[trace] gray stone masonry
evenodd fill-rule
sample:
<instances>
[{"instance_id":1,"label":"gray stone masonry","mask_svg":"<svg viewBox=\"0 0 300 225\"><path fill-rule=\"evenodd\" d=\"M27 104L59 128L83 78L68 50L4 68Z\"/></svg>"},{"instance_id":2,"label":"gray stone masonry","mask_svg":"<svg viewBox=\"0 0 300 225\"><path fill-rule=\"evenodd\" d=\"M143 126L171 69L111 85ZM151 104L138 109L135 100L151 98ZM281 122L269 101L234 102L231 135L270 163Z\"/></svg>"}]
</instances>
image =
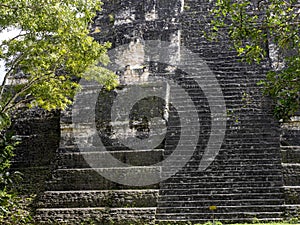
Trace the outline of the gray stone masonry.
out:
<instances>
[{"instance_id":1,"label":"gray stone masonry","mask_svg":"<svg viewBox=\"0 0 300 225\"><path fill-rule=\"evenodd\" d=\"M86 118L86 122L79 123L81 129L77 129L72 122L72 107L58 115L43 117L30 116L31 120L21 120L14 128L19 131L23 141L17 152L14 168L24 168L28 190L33 186L34 191L40 193L36 202L36 223L47 224L61 223L74 224L90 221L103 225L116 224L167 224L171 222L183 223L189 221L194 223L210 221L214 218L223 222L280 221L286 218L299 217L300 169L299 121L281 125L272 115L273 105L271 100L262 94L261 87L257 86L257 82L264 78L269 66L267 62L262 66L242 64L226 39L216 42L208 42L202 32L207 29L208 10L211 6L208 0L144 0L138 1L104 0L103 11L98 13L92 28L100 27L102 32L91 34L99 42L110 41L113 49L128 43L129 47L123 52L117 52L114 56L121 66L116 72L120 76L121 86L112 91L99 90L97 86L87 85L78 97L77 104L83 105L99 92L95 109L91 107L73 108L73 114L80 118ZM146 93L156 90L158 94L165 90L166 96L162 98L153 96L140 100L132 108L128 119L112 121L112 107L117 98L129 92L134 87L143 87ZM170 51L163 59L169 63L149 61L143 47L146 41L157 40L170 42ZM152 120L158 127L166 126L164 138L155 146L127 147L131 140L147 140L150 136ZM226 105L226 127L213 132L212 124L221 117L214 118L213 109L222 108L221 101L209 101L207 90L218 99L223 97ZM125 185L105 178L99 174L110 174L121 180L126 180L126 176L134 177L137 183L161 178L174 170L178 171L169 178L160 182L143 186ZM218 135L225 132L224 140L214 143L214 146L221 145L217 155L205 155L211 135ZM126 175L120 176L118 172L126 167L112 165L105 159L109 155L128 165ZM218 84L211 85L212 78L202 76L200 84L189 72L200 74L213 74ZM159 84L164 78L178 84L171 89L173 96L169 98L170 88ZM124 118L126 105L132 99L128 98L123 105L117 106L120 118ZM192 158L183 166L178 165L188 154L193 149ZM180 60L187 70L192 66L192 71L185 71L173 65ZM197 61L196 57L201 59L208 67L194 66ZM208 162L209 166L203 171L198 170L199 164ZM166 159L171 159L169 166L162 166L159 162ZM192 52L195 57L186 57L185 48ZM181 149L177 157L170 158L177 148ZM191 131L191 135L183 135L185 129ZM100 143L107 151L98 150ZM217 206L215 211L210 211L209 206ZM149 178L141 176L141 172L149 174ZM193 105L188 105L187 95ZM219 84L221 93L216 90Z\"/></svg>"},{"instance_id":2,"label":"gray stone masonry","mask_svg":"<svg viewBox=\"0 0 300 225\"><path fill-rule=\"evenodd\" d=\"M129 149L122 145L108 128L112 125L106 118L110 113L110 104L100 104L96 116L97 131L108 151L104 153L93 139L95 134L89 132L92 121L87 116L89 122L84 124L82 132L79 132L81 138L85 135L91 142L89 146L79 149L75 142L74 124L72 124L71 112L71 108L61 114L60 127L61 138L55 162L55 169L52 173L52 178L47 181L47 186L46 191L41 194L35 204L36 210L35 218L38 223L45 224L61 223L76 224L92 221L97 224L154 224L159 191L159 184L155 184L143 186L130 186L111 181L101 176L98 172L106 172L113 174L126 169L127 175L134 176L137 183L140 178L139 171L147 171L149 175L146 179L151 179L151 176L156 177L160 176L160 167L154 165L163 159L163 149L158 148L154 149L145 149L135 150ZM108 103L119 93L126 92L126 88L110 92L101 90L98 101ZM122 162L133 166L127 168L111 166L111 163L104 158L108 153ZM87 90L96 90L96 87L88 87L82 93L82 97L88 97L91 92ZM144 102L140 107L143 108L148 106L154 108L151 104ZM154 100L149 101L162 107L164 105ZM130 138L131 136L124 133L126 138ZM138 112L139 107L137 107L137 112L133 111L133 115ZM150 85L148 88L157 88ZM150 110L143 109L149 113ZM122 174L123 179L126 174ZM115 126L118 132L119 128Z\"/></svg>"},{"instance_id":3,"label":"gray stone masonry","mask_svg":"<svg viewBox=\"0 0 300 225\"><path fill-rule=\"evenodd\" d=\"M280 138L282 158L283 174L284 181L285 199L285 217L291 219L300 217L300 141L299 143L300 137L300 117L295 115L290 122L284 123L281 126L281 136Z\"/></svg>"}]
</instances>

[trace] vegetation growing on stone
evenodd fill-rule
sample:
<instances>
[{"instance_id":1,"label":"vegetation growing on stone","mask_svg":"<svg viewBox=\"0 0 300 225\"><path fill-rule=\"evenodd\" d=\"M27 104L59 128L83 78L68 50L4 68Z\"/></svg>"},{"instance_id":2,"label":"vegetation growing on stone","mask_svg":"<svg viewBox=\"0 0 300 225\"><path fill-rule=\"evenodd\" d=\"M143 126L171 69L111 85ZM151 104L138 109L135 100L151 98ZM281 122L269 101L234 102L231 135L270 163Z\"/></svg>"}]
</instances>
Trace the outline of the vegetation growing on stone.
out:
<instances>
[{"instance_id":1,"label":"vegetation growing on stone","mask_svg":"<svg viewBox=\"0 0 300 225\"><path fill-rule=\"evenodd\" d=\"M16 1L6 0L1 2L0 9L1 18L0 21L0 27L2 31L9 30L13 30L19 33L11 38L2 42L0 48L0 59L4 61L6 66L6 70L0 96L0 112L3 121L10 111L20 105L26 104L32 106L39 106L48 110L59 108L64 108L71 102L70 99L74 94L79 86L76 82L76 78L86 77L96 79L108 85L115 85L114 80L114 75L105 70L95 66L108 63L108 58L106 54L107 48L111 47L109 42L101 44L95 41L89 34L92 21L98 10L101 10L101 2L98 0L95 1L71 0L60 1L56 0L31 1L19 0ZM23 79L27 81L17 83ZM98 68L96 72L93 68Z\"/></svg>"},{"instance_id":2,"label":"vegetation growing on stone","mask_svg":"<svg viewBox=\"0 0 300 225\"><path fill-rule=\"evenodd\" d=\"M278 119L288 120L299 109L300 103L300 36L299 32L300 26L300 20L299 1L295 0L288 1L282 0L264 0L260 1L242 0L233 1L229 0L218 0L212 1L213 6L211 12L213 17L210 22L211 28L211 37L216 38L226 35L232 40L233 45L239 56L246 61L250 63L254 62L259 63L269 58L270 62L270 70L267 75L266 80L260 82L265 88L265 93L271 96L275 102L275 114Z\"/></svg>"},{"instance_id":3,"label":"vegetation growing on stone","mask_svg":"<svg viewBox=\"0 0 300 225\"><path fill-rule=\"evenodd\" d=\"M11 221L11 211L15 209L14 199L7 187L10 176L8 172L15 142L6 138L5 130L10 126L10 119L13 111L20 107L41 107L47 110L66 108L79 87L77 81L81 78L94 79L104 84L108 89L117 86L116 75L100 66L107 64L109 60L106 54L111 43L98 43L89 35L93 19L101 8L102 2L98 0L2 0L0 4L0 33L11 31L16 34L0 43L0 60L4 62L6 69L5 74L1 74L4 78L0 91L0 126L1 136L0 173L1 177L0 182L1 189L0 194L0 218L2 222L7 221L12 224L22 224L19 220Z\"/></svg>"}]
</instances>

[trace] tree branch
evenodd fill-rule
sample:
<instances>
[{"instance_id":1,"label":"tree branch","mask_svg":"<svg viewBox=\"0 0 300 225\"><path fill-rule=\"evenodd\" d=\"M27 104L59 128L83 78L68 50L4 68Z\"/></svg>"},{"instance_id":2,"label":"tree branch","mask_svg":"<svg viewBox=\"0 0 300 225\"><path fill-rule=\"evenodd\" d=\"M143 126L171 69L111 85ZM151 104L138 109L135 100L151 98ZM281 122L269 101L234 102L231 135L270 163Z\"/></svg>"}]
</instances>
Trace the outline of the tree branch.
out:
<instances>
[{"instance_id":1,"label":"tree branch","mask_svg":"<svg viewBox=\"0 0 300 225\"><path fill-rule=\"evenodd\" d=\"M14 70L15 69L18 62L24 55L24 53L23 53L19 55L14 61L9 71L5 74L2 84L0 96L0 101L2 100L3 92L4 94L5 84L8 78Z\"/></svg>"},{"instance_id":2,"label":"tree branch","mask_svg":"<svg viewBox=\"0 0 300 225\"><path fill-rule=\"evenodd\" d=\"M27 103L34 99L31 95L29 98L26 98L21 100L17 102L13 105L9 106L7 109L7 111L9 111L13 108L17 108L22 104Z\"/></svg>"},{"instance_id":3,"label":"tree branch","mask_svg":"<svg viewBox=\"0 0 300 225\"><path fill-rule=\"evenodd\" d=\"M6 45L10 43L10 42L19 38L20 37L25 36L29 33L24 34L20 34L22 33L20 32L21 33L7 41L7 44ZM4 46L3 41L0 46L3 46L3 44Z\"/></svg>"},{"instance_id":4,"label":"tree branch","mask_svg":"<svg viewBox=\"0 0 300 225\"><path fill-rule=\"evenodd\" d=\"M56 78L55 76L51 77L49 76L54 73L56 72L54 71L53 71L50 73L44 74L44 76L41 76L35 79L34 79L26 84L22 89L22 90L16 93L15 94L3 107L1 110L1 112L5 113L9 111L11 109L15 107L13 106L11 106L19 96L31 88L33 84L34 84L40 81L45 78L45 81L49 80L51 78Z\"/></svg>"},{"instance_id":5,"label":"tree branch","mask_svg":"<svg viewBox=\"0 0 300 225\"><path fill-rule=\"evenodd\" d=\"M0 2L0 7L12 9L16 10L19 8L15 7L12 7L12 6L1 3Z\"/></svg>"}]
</instances>

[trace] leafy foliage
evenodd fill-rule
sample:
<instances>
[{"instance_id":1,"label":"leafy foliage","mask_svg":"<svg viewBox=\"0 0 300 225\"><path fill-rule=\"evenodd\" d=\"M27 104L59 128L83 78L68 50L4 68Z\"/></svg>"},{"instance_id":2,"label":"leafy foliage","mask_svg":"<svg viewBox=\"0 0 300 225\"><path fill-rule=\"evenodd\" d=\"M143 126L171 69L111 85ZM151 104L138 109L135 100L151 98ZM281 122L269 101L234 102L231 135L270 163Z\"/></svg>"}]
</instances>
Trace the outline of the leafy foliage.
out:
<instances>
[{"instance_id":1,"label":"leafy foliage","mask_svg":"<svg viewBox=\"0 0 300 225\"><path fill-rule=\"evenodd\" d=\"M80 78L93 79L103 84L108 90L118 85L117 76L113 73L101 67L110 62L106 53L111 43L97 43L90 34L90 28L97 11L101 10L101 0L0 0L0 33L14 30L15 36L0 42L0 60L4 61L6 69L3 83L0 89L0 134L4 134L0 138L0 224L25 224L31 220L28 211L19 206L20 200L13 193L11 187L14 182L13 177L9 172L15 142L7 136L6 130L11 124L10 117L15 109L19 107L29 107L38 106L47 110L58 109L64 109L71 101L79 87L78 81Z\"/></svg>"},{"instance_id":2,"label":"leafy foliage","mask_svg":"<svg viewBox=\"0 0 300 225\"><path fill-rule=\"evenodd\" d=\"M256 1L248 0L215 0L211 11L213 18L210 22L211 28L211 37L217 38L223 35L229 36L239 56L249 63L255 62L260 64L265 58L270 59L271 69L267 76L266 80L261 82L265 87L265 93L273 97L276 103L275 114L279 119L287 120L299 109L300 103L300 35L300 5L298 0L260 0Z\"/></svg>"},{"instance_id":3,"label":"leafy foliage","mask_svg":"<svg viewBox=\"0 0 300 225\"><path fill-rule=\"evenodd\" d=\"M7 199L7 203L5 204L1 204L0 219L0 223L4 225L23 225L21 224L27 225L34 224L32 218L30 214L30 209L28 208L31 203L32 199L31 197L26 197L20 198L13 194L9 194L5 192L0 192L0 198L3 199Z\"/></svg>"},{"instance_id":4,"label":"leafy foliage","mask_svg":"<svg viewBox=\"0 0 300 225\"><path fill-rule=\"evenodd\" d=\"M9 170L11 165L11 159L14 155L13 151L15 147L18 143L13 137L11 133L6 132L5 134L1 135L0 140L0 224L26 224L30 219L29 211L27 211L24 204L22 199L17 197L13 189L14 185L17 184L16 179L20 179L20 174L17 172L11 174Z\"/></svg>"},{"instance_id":5,"label":"leafy foliage","mask_svg":"<svg viewBox=\"0 0 300 225\"><path fill-rule=\"evenodd\" d=\"M19 31L16 36L2 42L0 48L0 59L4 60L6 65L7 70L5 76L5 82L11 81L16 74L26 78L27 82L21 82L13 87L2 88L0 97L1 113L6 113L16 107L25 103L31 106L39 106L48 110L59 108L63 109L72 102L70 100L75 93L78 87L75 79L84 76L87 69L100 64L109 62L105 51L110 47L110 43L105 43L101 44L95 41L89 34L89 27L95 15L97 10L101 10L101 0L2 0L0 6L0 30L13 29ZM105 83L109 88L116 85L115 81L116 77L112 72L107 72L101 81ZM101 78L101 72L96 75ZM111 82L105 82L108 78Z\"/></svg>"},{"instance_id":6,"label":"leafy foliage","mask_svg":"<svg viewBox=\"0 0 300 225\"><path fill-rule=\"evenodd\" d=\"M0 135L0 185L0 191L4 192L7 191L7 186L12 185L14 177L15 178L20 176L17 174L15 174L16 176L10 174L9 169L11 165L11 159L14 155L13 149L14 151L15 146L19 144L19 142L13 139L12 132L6 132L6 133ZM0 200L1 202L1 197Z\"/></svg>"}]
</instances>

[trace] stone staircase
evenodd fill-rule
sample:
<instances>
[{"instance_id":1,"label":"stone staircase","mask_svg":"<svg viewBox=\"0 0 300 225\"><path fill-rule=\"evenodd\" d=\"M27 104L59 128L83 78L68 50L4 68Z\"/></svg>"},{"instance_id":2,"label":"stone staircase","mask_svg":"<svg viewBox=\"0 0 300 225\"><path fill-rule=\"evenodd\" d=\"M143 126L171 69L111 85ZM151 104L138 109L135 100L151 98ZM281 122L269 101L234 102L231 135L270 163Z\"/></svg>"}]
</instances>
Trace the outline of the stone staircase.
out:
<instances>
[{"instance_id":1,"label":"stone staircase","mask_svg":"<svg viewBox=\"0 0 300 225\"><path fill-rule=\"evenodd\" d=\"M214 219L224 222L281 221L284 215L289 218L299 216L300 182L300 164L299 121L293 124L284 124L281 145L279 146L279 135L278 122L274 120L270 102L263 97L257 82L265 78L265 68L253 68L240 63L235 53L229 48L227 39L221 40L222 44L208 42L199 31L205 30L203 17L208 13L209 2L196 0L142 1L113 1L105 0L104 11L95 21L95 26L103 27L102 32L93 35L100 42L109 40L116 46L131 42L136 35L143 40L159 40L170 41L177 44L173 60L178 56L182 57L180 45L185 46L204 60L215 75L221 87L226 105L227 121L225 137L219 152L211 165L204 171L197 171L210 135L212 119L210 107L219 107L218 101L208 102L207 98L195 80L183 71L168 75L167 65L152 63L150 71L155 71L156 76L162 76L174 81L187 93L195 105L199 120L195 123L188 123L188 129L195 130L195 125L199 122L200 130L196 135L198 142L192 159L180 169L175 158L172 165L179 170L174 176L160 183L146 186L126 185L111 181L99 174L119 174L119 170L126 170L128 174L135 175L138 182L152 177L139 177L136 169L147 172L154 178L164 175L165 169L154 164L171 155L177 145L182 146L179 158L184 156L186 147L191 145L193 137L188 135L180 136L183 121L179 114L188 116L185 120L189 121L192 109L185 104L186 99L179 91L174 97L168 122L168 129L164 143L154 149L140 148L134 150L111 140L118 139L111 130L110 107L118 91L111 93L103 92L97 110L98 117L97 126L99 133L104 134L102 140L107 151L103 151L95 145L79 149L73 136L72 113L70 109L62 113L60 121L60 143L58 148L51 143L57 142L57 129L52 129L52 139L49 134L50 128L39 122L29 133L40 135L41 143L34 137L28 140L24 149L35 148L35 154L24 152L36 162L45 157L45 162L40 162L41 170L45 168L52 177L47 183L46 190L40 195L36 204L36 222L43 224L80 224L91 221L101 225L118 224L151 224L156 223L167 224L171 221L182 223L189 221L194 222L205 222ZM129 167L116 167L106 160L108 153L121 162L132 165ZM83 136L90 135L91 121L81 124ZM89 86L82 103L95 93L97 87ZM145 102L136 108L149 112L153 110ZM82 114L88 118L91 112L91 108L82 109ZM193 72L200 74L207 71L200 66ZM193 63L194 57L183 62L186 67ZM54 170L52 174L49 168L49 161L53 162ZM44 189L44 182L35 185ZM122 134L130 134L129 130L124 129ZM215 211L210 210L209 206L217 206ZM161 107L161 102L156 102L154 106ZM25 160L22 166L26 163L32 165L31 161ZM128 58L132 60L131 53L127 51ZM38 167L34 167L32 174L37 172ZM130 23L127 18L135 18ZM207 82L208 77L200 82ZM156 93L161 89L155 87ZM178 142L183 139L184 144ZM153 117L160 116L156 113ZM54 155L58 156L53 160Z\"/></svg>"},{"instance_id":2,"label":"stone staircase","mask_svg":"<svg viewBox=\"0 0 300 225\"><path fill-rule=\"evenodd\" d=\"M204 149L207 141L207 137L210 132L207 128L209 120L207 108L203 103L205 98L202 93L197 93L197 98L193 99L196 107L199 111L201 128L199 135L199 141L193 158L177 173L169 179L161 182L156 219L161 224L190 222L195 223L204 223L208 221L217 220L226 223L269 221L282 221L284 208L283 176L279 143L275 140L279 140L278 125L272 118L272 114L267 112L259 112L253 113L251 107L240 112L238 122L228 118L226 135L220 151L209 167L204 171L199 171L198 166L202 159ZM225 101L240 104L233 90L226 87L223 92ZM191 97L197 91L197 87L188 86L188 81L181 77L181 85L186 88ZM166 138L165 155L169 154L174 144L168 135L174 138L175 134L169 133ZM175 129L178 125L169 121L169 130ZM253 98L253 104L262 100ZM182 107L181 110L187 113L189 109ZM210 206L216 206L216 210L210 210ZM228 108L232 105L228 104Z\"/></svg>"},{"instance_id":3,"label":"stone staircase","mask_svg":"<svg viewBox=\"0 0 300 225\"><path fill-rule=\"evenodd\" d=\"M285 202L286 211L285 209L285 216L287 219L300 218L300 117L295 115L290 122L282 124L281 145L282 158L283 174L284 178Z\"/></svg>"},{"instance_id":4,"label":"stone staircase","mask_svg":"<svg viewBox=\"0 0 300 225\"><path fill-rule=\"evenodd\" d=\"M170 179L161 183L160 191L160 195L156 217L157 221L167 224L171 221L176 222L183 221L197 223L204 223L215 219L224 223L251 222L258 220L263 221L282 221L284 208L283 203L282 172L280 164L281 159L276 155L276 148L267 150L268 154L261 149L254 150L249 148L242 150L236 150L232 151L228 149L221 151L211 166L205 172L197 172L197 166L191 165L183 170ZM208 208L215 205L217 208L214 212Z\"/></svg>"},{"instance_id":5,"label":"stone staircase","mask_svg":"<svg viewBox=\"0 0 300 225\"><path fill-rule=\"evenodd\" d=\"M132 150L125 147L107 147L110 151L102 151L96 147L89 147L79 150L73 136L72 117L71 108L61 114L61 139L56 161L54 161L55 169L52 174L52 178L47 185L47 189L39 198L36 204L36 214L35 218L38 223L45 224L89 224L90 221L99 224L154 224L159 190L159 184L143 186L130 186L113 182L101 176L99 172L106 172L113 174L120 170L131 170L135 174L137 170L148 171L155 176L160 176L160 167L152 165L162 160L163 154L163 149L146 149ZM111 162L105 161L105 154L110 154L115 158L124 163L132 165L128 167L112 167ZM94 163L99 166L91 168ZM137 173L136 181L138 182L139 176Z\"/></svg>"},{"instance_id":6,"label":"stone staircase","mask_svg":"<svg viewBox=\"0 0 300 225\"><path fill-rule=\"evenodd\" d=\"M69 224L79 224L82 222L92 221L101 224L108 224L112 223L123 224L139 224L150 223L155 220L155 216L158 194L158 185L153 185L144 187L128 186L118 184L108 180L99 175L94 169L85 166L80 157L80 153L72 153L60 153L61 161L60 167L54 171L53 180L49 183L48 190L41 196L37 205L36 216L36 220L42 223L54 224L60 222L66 222ZM139 152L127 151L119 151L112 154L115 156L121 156L120 160L129 160L133 155L139 155ZM150 151L144 150L141 155L145 155L150 154L158 157L162 154L162 150ZM108 168L112 173L119 168ZM68 168L68 161L72 159L71 167ZM84 154L90 154L95 156L95 152L88 152ZM146 170L152 167L143 167ZM101 153L98 153L98 157L101 157ZM105 168L100 168L96 170L107 169ZM74 165L75 161L79 164ZM141 158L145 159L149 162L147 158Z\"/></svg>"}]
</instances>

